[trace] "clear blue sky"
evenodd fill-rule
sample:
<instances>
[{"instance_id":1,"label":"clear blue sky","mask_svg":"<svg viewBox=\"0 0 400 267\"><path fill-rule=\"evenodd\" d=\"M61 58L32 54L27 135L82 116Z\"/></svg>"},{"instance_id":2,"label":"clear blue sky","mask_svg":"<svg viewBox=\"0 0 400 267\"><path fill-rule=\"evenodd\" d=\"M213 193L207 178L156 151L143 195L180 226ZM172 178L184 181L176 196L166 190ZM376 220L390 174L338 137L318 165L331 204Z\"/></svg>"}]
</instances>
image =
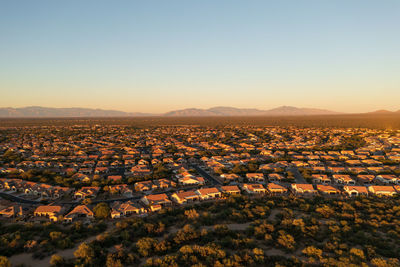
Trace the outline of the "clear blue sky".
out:
<instances>
[{"instance_id":1,"label":"clear blue sky","mask_svg":"<svg viewBox=\"0 0 400 267\"><path fill-rule=\"evenodd\" d=\"M323 108L349 112L360 112L378 109L400 110L400 0L370 1L366 0L326 1L242 1L231 0L223 1L86 1L53 1L28 0L24 1L0 1L0 107L18 107L36 105L54 107L85 107L150 112L159 112L189 107L206 108L214 106L230 106L266 109L282 105Z\"/></svg>"}]
</instances>

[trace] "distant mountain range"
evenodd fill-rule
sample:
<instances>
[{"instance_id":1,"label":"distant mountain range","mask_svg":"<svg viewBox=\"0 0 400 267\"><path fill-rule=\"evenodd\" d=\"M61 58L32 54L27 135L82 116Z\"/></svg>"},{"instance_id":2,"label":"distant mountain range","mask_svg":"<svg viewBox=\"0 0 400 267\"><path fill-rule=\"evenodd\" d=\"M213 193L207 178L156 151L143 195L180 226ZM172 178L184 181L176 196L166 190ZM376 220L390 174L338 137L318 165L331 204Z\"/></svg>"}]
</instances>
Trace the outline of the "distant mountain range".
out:
<instances>
[{"instance_id":1,"label":"distant mountain range","mask_svg":"<svg viewBox=\"0 0 400 267\"><path fill-rule=\"evenodd\" d=\"M382 110L377 110L375 111L367 113L370 114L400 114L400 110L396 111L392 112L394 111Z\"/></svg>"},{"instance_id":2,"label":"distant mountain range","mask_svg":"<svg viewBox=\"0 0 400 267\"><path fill-rule=\"evenodd\" d=\"M186 109L168 112L163 115L167 116L288 116L321 115L325 115L340 114L337 112L322 109L300 108L288 106L283 106L269 110L249 109L242 109L230 107L216 107L208 109Z\"/></svg>"},{"instance_id":3,"label":"distant mountain range","mask_svg":"<svg viewBox=\"0 0 400 267\"><path fill-rule=\"evenodd\" d=\"M289 106L283 106L268 110L250 109L243 109L231 107L215 107L208 109L198 109L194 108L171 111L163 114L143 113L138 112L134 113L120 111L83 108L53 108L33 106L32 107L16 108L0 108L0 118L40 118L63 117L132 117L155 116L182 117L217 116L297 116L320 115L327 115L344 114L337 112L321 109L305 108L301 108ZM393 112L385 110L378 110L367 114L400 114L400 110L396 112Z\"/></svg>"},{"instance_id":4,"label":"distant mountain range","mask_svg":"<svg viewBox=\"0 0 400 267\"><path fill-rule=\"evenodd\" d=\"M39 118L62 117L118 117L133 116L151 116L154 114L140 113L129 113L120 111L110 110L95 109L83 108L53 108L33 106L32 107L16 108L0 108L0 117L16 118L19 117L25 118L32 117Z\"/></svg>"}]
</instances>

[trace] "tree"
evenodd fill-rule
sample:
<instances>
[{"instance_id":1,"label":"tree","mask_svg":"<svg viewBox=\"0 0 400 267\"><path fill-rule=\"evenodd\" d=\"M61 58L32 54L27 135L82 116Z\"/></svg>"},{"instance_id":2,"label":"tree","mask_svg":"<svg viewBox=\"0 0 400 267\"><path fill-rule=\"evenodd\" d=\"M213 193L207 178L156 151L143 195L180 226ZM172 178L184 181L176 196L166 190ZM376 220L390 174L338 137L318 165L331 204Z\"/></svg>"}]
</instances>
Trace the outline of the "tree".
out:
<instances>
[{"instance_id":1,"label":"tree","mask_svg":"<svg viewBox=\"0 0 400 267\"><path fill-rule=\"evenodd\" d=\"M248 171L251 172L256 172L258 169L258 165L253 163L249 163L247 167L248 167Z\"/></svg>"},{"instance_id":2,"label":"tree","mask_svg":"<svg viewBox=\"0 0 400 267\"><path fill-rule=\"evenodd\" d=\"M315 246L308 246L302 250L302 253L309 257L315 258L317 259L321 259L322 255L322 250L314 247Z\"/></svg>"},{"instance_id":3,"label":"tree","mask_svg":"<svg viewBox=\"0 0 400 267\"><path fill-rule=\"evenodd\" d=\"M387 260L386 260L382 258L373 258L371 261L372 266L381 267L386 267L399 266L400 264L399 260L395 258L390 258Z\"/></svg>"},{"instance_id":4,"label":"tree","mask_svg":"<svg viewBox=\"0 0 400 267\"><path fill-rule=\"evenodd\" d=\"M111 212L109 207L106 203L102 202L102 203L97 204L93 210L96 218L103 219L107 218L109 217Z\"/></svg>"},{"instance_id":5,"label":"tree","mask_svg":"<svg viewBox=\"0 0 400 267\"><path fill-rule=\"evenodd\" d=\"M90 198L85 198L82 203L85 205L88 205L92 203L92 199Z\"/></svg>"},{"instance_id":6,"label":"tree","mask_svg":"<svg viewBox=\"0 0 400 267\"><path fill-rule=\"evenodd\" d=\"M199 216L199 215L195 209L189 209L191 210L187 210L185 211L185 215L186 215L188 219L192 219L193 220L198 218Z\"/></svg>"},{"instance_id":7,"label":"tree","mask_svg":"<svg viewBox=\"0 0 400 267\"><path fill-rule=\"evenodd\" d=\"M332 216L335 212L332 208L327 205L323 205L319 207L314 210L323 216L323 217L328 218Z\"/></svg>"},{"instance_id":8,"label":"tree","mask_svg":"<svg viewBox=\"0 0 400 267\"><path fill-rule=\"evenodd\" d=\"M0 267L11 267L11 264L8 258L4 256L0 256Z\"/></svg>"},{"instance_id":9,"label":"tree","mask_svg":"<svg viewBox=\"0 0 400 267\"><path fill-rule=\"evenodd\" d=\"M90 261L94 256L94 252L93 248L90 247L87 243L83 242L74 253L74 256L77 258L85 259L85 261Z\"/></svg>"},{"instance_id":10,"label":"tree","mask_svg":"<svg viewBox=\"0 0 400 267\"><path fill-rule=\"evenodd\" d=\"M239 164L237 164L232 170L233 173L238 174L244 174L249 171L248 170L246 167L246 166Z\"/></svg>"},{"instance_id":11,"label":"tree","mask_svg":"<svg viewBox=\"0 0 400 267\"><path fill-rule=\"evenodd\" d=\"M254 248L253 251L254 256L256 261L259 262L264 262L264 251L262 249L258 248Z\"/></svg>"},{"instance_id":12,"label":"tree","mask_svg":"<svg viewBox=\"0 0 400 267\"><path fill-rule=\"evenodd\" d=\"M295 226L295 227L300 229L302 233L303 232L304 234L305 230L305 224L303 220L304 219L299 218L301 219L295 219L292 221L292 225Z\"/></svg>"},{"instance_id":13,"label":"tree","mask_svg":"<svg viewBox=\"0 0 400 267\"><path fill-rule=\"evenodd\" d=\"M155 239L147 237L143 238L142 238L137 241L136 246L140 254L145 257L149 256L152 251L157 243L157 242Z\"/></svg>"},{"instance_id":14,"label":"tree","mask_svg":"<svg viewBox=\"0 0 400 267\"><path fill-rule=\"evenodd\" d=\"M294 250L295 242L294 237L289 234L287 234L283 231L280 231L280 235L277 240L278 243L283 247L289 250Z\"/></svg>"},{"instance_id":15,"label":"tree","mask_svg":"<svg viewBox=\"0 0 400 267\"><path fill-rule=\"evenodd\" d=\"M54 232L50 232L49 237L50 235L50 237L53 241L59 239L62 235L62 233L60 232L56 232L56 231Z\"/></svg>"},{"instance_id":16,"label":"tree","mask_svg":"<svg viewBox=\"0 0 400 267\"><path fill-rule=\"evenodd\" d=\"M62 266L64 263L64 258L62 256L55 254L51 256L50 262L51 266Z\"/></svg>"},{"instance_id":17,"label":"tree","mask_svg":"<svg viewBox=\"0 0 400 267\"><path fill-rule=\"evenodd\" d=\"M106 266L109 267L121 267L123 266L120 259L115 259L112 254L108 254L106 262Z\"/></svg>"},{"instance_id":18,"label":"tree","mask_svg":"<svg viewBox=\"0 0 400 267\"><path fill-rule=\"evenodd\" d=\"M153 174L153 178L156 179L164 178L171 174L171 172L160 163L155 166L154 167Z\"/></svg>"},{"instance_id":19,"label":"tree","mask_svg":"<svg viewBox=\"0 0 400 267\"><path fill-rule=\"evenodd\" d=\"M357 260L365 260L365 256L363 250L355 248L351 248L350 250L350 254L355 257L356 257Z\"/></svg>"}]
</instances>

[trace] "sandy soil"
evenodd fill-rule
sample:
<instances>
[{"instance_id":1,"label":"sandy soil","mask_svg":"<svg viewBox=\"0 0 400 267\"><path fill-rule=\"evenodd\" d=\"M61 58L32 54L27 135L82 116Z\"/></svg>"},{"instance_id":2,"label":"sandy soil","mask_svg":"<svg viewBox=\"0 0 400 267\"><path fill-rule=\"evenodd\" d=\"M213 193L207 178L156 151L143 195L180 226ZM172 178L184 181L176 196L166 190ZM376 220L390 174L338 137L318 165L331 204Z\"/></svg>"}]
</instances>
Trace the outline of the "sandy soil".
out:
<instances>
[{"instance_id":1,"label":"sandy soil","mask_svg":"<svg viewBox=\"0 0 400 267\"><path fill-rule=\"evenodd\" d=\"M50 266L50 263L51 255L40 260L41 259L35 259L32 257L33 253L25 253L21 254L15 255L9 258L12 265L13 266L17 265L24 264L24 266L37 267L46 267ZM73 253L79 246L81 244L85 242L88 243L96 239L97 235L94 235L84 240L77 244L74 248L58 251L54 254L57 254L61 256L66 259L70 259L74 257ZM106 232L113 226L112 222L108 222L107 225L108 226L105 232Z\"/></svg>"},{"instance_id":2,"label":"sandy soil","mask_svg":"<svg viewBox=\"0 0 400 267\"><path fill-rule=\"evenodd\" d=\"M250 225L251 224L249 221L248 223L244 223L240 224L236 223L226 224L222 224L220 225L224 225L228 227L228 229L235 231L243 231L247 229ZM214 226L205 226L201 228L203 229L212 230L214 229Z\"/></svg>"},{"instance_id":3,"label":"sandy soil","mask_svg":"<svg viewBox=\"0 0 400 267\"><path fill-rule=\"evenodd\" d=\"M277 214L281 212L281 209L274 208L276 209L272 209L270 214L268 218L268 220L273 221L274 221Z\"/></svg>"},{"instance_id":4,"label":"sandy soil","mask_svg":"<svg viewBox=\"0 0 400 267\"><path fill-rule=\"evenodd\" d=\"M25 265L23 266L38 267L45 267L50 266L50 262L51 256L46 257L40 260L41 259L35 259L32 257L32 253L24 253L22 254L15 255L11 257L10 256L10 261L12 264L12 266L23 264ZM96 236L91 236L78 244L73 248L60 251L56 253L66 259L69 259L74 257L73 252L78 248L81 243L86 242L88 243L96 239Z\"/></svg>"},{"instance_id":5,"label":"sandy soil","mask_svg":"<svg viewBox=\"0 0 400 267\"><path fill-rule=\"evenodd\" d=\"M237 231L243 231L247 229L250 225L251 224L249 221L248 223L236 224L237 223L225 224L220 224L222 225L226 225L230 230ZM171 227L168 232L168 234L174 234L179 230L183 228L181 228ZM212 230L214 229L214 225L210 225L212 226L204 226L200 227L200 230L204 229L208 230Z\"/></svg>"}]
</instances>

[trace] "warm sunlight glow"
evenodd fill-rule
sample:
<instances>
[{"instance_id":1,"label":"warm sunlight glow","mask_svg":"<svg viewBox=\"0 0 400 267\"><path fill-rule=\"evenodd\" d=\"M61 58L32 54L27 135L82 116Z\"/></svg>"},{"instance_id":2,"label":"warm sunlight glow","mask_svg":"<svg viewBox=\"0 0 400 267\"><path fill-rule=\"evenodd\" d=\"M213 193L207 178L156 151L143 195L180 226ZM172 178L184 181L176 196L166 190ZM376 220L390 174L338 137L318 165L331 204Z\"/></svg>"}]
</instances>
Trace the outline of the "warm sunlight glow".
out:
<instances>
[{"instance_id":1,"label":"warm sunlight glow","mask_svg":"<svg viewBox=\"0 0 400 267\"><path fill-rule=\"evenodd\" d=\"M119 4L102 1L17 1L3 2L0 9L0 86L1 90L0 107L24 107L28 106L101 108L132 112L161 113L179 109L224 106L244 108L270 109L285 105L289 106L326 109L341 112L367 112L380 109L399 110L400 87L400 36L398 32L400 25L400 1L253 1L246 3L239 1L125 1Z\"/></svg>"}]
</instances>

